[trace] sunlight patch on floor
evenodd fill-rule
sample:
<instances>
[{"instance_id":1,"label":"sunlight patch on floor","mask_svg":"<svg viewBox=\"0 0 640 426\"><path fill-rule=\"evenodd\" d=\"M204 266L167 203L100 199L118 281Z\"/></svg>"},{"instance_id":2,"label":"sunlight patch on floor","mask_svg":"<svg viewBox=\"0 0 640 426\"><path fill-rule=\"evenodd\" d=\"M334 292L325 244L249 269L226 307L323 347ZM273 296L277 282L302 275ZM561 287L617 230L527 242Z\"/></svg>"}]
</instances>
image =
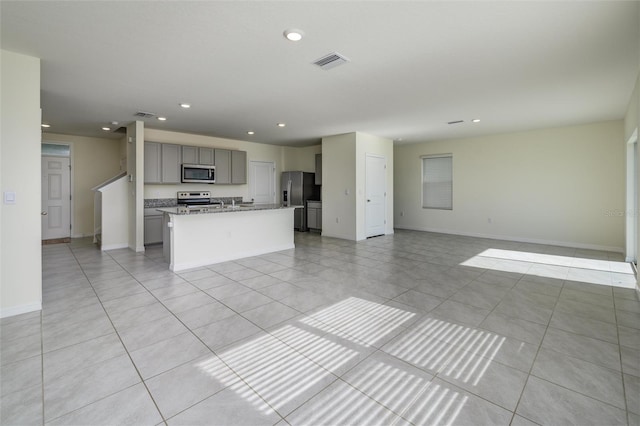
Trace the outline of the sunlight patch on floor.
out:
<instances>
[{"instance_id":1,"label":"sunlight patch on floor","mask_svg":"<svg viewBox=\"0 0 640 426\"><path fill-rule=\"evenodd\" d=\"M628 288L635 288L636 280L631 264L625 262L553 255L513 250L496 249L490 248L460 263L464 266L507 272L513 272L549 278Z\"/></svg>"},{"instance_id":2,"label":"sunlight patch on floor","mask_svg":"<svg viewBox=\"0 0 640 426\"><path fill-rule=\"evenodd\" d=\"M415 313L354 297L349 298L330 306L310 315L311 319L319 321L324 325L323 330L366 346L373 345L388 334L396 329L413 317ZM302 323L314 325L309 319L302 319Z\"/></svg>"},{"instance_id":3,"label":"sunlight patch on floor","mask_svg":"<svg viewBox=\"0 0 640 426\"><path fill-rule=\"evenodd\" d=\"M268 334L257 337L218 353L219 357L254 390L250 392L246 387L239 387L243 392L242 396L266 414L274 407L277 411L332 375L329 371L334 371L359 355L357 351L323 337L322 334L333 335L367 348L416 314L354 297L345 300L318 311L311 317L306 317L295 324L287 324ZM237 378L218 360L219 364L208 360L199 364L201 369L228 386L235 384Z\"/></svg>"},{"instance_id":4,"label":"sunlight patch on floor","mask_svg":"<svg viewBox=\"0 0 640 426\"><path fill-rule=\"evenodd\" d=\"M445 376L476 386L479 382L499 351L506 338L490 332L460 325L433 318L429 318L384 348L386 352L418 367L434 373L441 373Z\"/></svg>"}]
</instances>

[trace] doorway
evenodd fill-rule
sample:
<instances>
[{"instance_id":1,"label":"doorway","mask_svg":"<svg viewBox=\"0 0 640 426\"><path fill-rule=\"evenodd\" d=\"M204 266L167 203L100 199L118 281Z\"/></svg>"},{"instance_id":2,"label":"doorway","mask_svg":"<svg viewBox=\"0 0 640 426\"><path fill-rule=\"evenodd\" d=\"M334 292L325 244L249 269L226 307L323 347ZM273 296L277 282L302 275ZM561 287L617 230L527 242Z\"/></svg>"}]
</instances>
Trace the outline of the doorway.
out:
<instances>
[{"instance_id":1,"label":"doorway","mask_svg":"<svg viewBox=\"0 0 640 426\"><path fill-rule=\"evenodd\" d=\"M72 207L71 144L56 143L42 143L41 148L41 226L43 243L66 242L70 240L72 227Z\"/></svg>"},{"instance_id":2,"label":"doorway","mask_svg":"<svg viewBox=\"0 0 640 426\"><path fill-rule=\"evenodd\" d=\"M252 201L256 204L276 204L275 162L259 161L250 161L249 168L249 195Z\"/></svg>"},{"instance_id":3,"label":"doorway","mask_svg":"<svg viewBox=\"0 0 640 426\"><path fill-rule=\"evenodd\" d=\"M365 237L371 237L385 234L386 222L386 158L370 154L366 154L365 175L365 190L366 194L365 213Z\"/></svg>"}]
</instances>

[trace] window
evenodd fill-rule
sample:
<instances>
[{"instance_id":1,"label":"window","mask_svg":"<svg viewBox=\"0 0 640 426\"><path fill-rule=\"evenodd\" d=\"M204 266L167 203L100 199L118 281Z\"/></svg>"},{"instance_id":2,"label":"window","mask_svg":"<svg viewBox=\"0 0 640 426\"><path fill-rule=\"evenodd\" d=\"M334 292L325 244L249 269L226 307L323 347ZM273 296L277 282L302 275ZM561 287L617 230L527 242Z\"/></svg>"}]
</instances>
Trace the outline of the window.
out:
<instances>
[{"instance_id":1,"label":"window","mask_svg":"<svg viewBox=\"0 0 640 426\"><path fill-rule=\"evenodd\" d=\"M47 156L70 157L70 146L65 144L42 143L41 147L41 151L42 155Z\"/></svg>"},{"instance_id":2,"label":"window","mask_svg":"<svg viewBox=\"0 0 640 426\"><path fill-rule=\"evenodd\" d=\"M422 185L423 193L423 208L435 209L452 210L452 154L445 154L443 155L438 155L422 157L423 167Z\"/></svg>"}]
</instances>

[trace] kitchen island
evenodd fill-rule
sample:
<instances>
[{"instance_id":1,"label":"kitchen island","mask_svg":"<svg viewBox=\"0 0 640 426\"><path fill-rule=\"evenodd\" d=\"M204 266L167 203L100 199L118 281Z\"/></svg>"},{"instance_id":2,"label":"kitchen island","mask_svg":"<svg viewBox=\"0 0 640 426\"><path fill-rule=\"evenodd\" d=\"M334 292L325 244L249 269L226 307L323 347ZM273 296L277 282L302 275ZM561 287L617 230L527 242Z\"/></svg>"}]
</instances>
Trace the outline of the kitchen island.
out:
<instances>
[{"instance_id":1,"label":"kitchen island","mask_svg":"<svg viewBox=\"0 0 640 426\"><path fill-rule=\"evenodd\" d=\"M285 207L278 205L237 205L217 208L197 208L191 209L178 207L162 208L157 209L164 213L164 258L169 262L171 271L177 271L294 248L294 210L300 206Z\"/></svg>"}]
</instances>

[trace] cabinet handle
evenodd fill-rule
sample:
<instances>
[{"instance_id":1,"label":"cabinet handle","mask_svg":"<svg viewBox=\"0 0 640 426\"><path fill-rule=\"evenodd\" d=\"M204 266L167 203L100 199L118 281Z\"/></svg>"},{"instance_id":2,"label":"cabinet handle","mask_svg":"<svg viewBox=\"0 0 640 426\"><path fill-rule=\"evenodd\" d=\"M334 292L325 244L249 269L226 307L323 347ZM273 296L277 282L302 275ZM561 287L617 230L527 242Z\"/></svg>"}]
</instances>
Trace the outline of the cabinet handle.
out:
<instances>
[{"instance_id":1,"label":"cabinet handle","mask_svg":"<svg viewBox=\"0 0 640 426\"><path fill-rule=\"evenodd\" d=\"M48 214L48 212L44 211L42 211L41 214L42 215L44 216Z\"/></svg>"}]
</instances>

